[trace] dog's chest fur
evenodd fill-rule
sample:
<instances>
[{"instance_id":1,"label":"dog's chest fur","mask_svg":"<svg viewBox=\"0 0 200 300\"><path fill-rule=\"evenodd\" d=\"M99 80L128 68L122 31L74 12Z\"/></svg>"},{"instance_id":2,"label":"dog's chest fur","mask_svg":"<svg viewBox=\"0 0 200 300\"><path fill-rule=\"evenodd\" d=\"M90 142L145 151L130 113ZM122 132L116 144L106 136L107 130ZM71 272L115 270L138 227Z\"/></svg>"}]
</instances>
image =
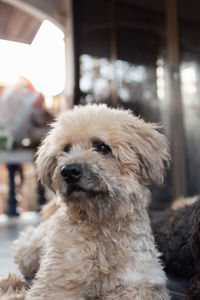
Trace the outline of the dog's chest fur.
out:
<instances>
[{"instance_id":1,"label":"dog's chest fur","mask_svg":"<svg viewBox=\"0 0 200 300\"><path fill-rule=\"evenodd\" d=\"M46 241L47 245L46 250L47 254L42 263L41 268L45 267L44 272L49 273L53 280L63 287L67 285L76 290L85 291L85 295L92 297L96 295L101 295L101 291L108 292L114 289L123 287L125 277L130 275L130 271L126 276L127 270L132 269L137 265L138 257L141 252L147 251L145 239L143 239L143 232L140 232L140 228L144 228L144 224L137 223L132 226L130 219L123 223L119 224L110 224L109 226L97 225L96 224L90 225L86 222L73 222L68 218L67 214L61 213L59 217L55 217L56 222L54 227L50 228L50 235ZM147 244L149 245L148 233L149 229L148 227L146 233ZM133 230L134 226L135 232Z\"/></svg>"}]
</instances>

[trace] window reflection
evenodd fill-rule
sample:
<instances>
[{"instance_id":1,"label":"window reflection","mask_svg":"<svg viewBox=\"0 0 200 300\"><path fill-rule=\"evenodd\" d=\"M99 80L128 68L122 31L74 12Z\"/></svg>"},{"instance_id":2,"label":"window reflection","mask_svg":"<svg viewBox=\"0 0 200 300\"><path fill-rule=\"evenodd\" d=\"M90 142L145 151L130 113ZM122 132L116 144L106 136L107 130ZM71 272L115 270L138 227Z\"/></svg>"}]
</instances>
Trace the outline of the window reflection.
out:
<instances>
[{"instance_id":1,"label":"window reflection","mask_svg":"<svg viewBox=\"0 0 200 300\"><path fill-rule=\"evenodd\" d=\"M196 66L195 62L188 63L184 62L186 63L182 63L181 68L181 81L182 87L183 99L185 104L190 104L195 101L197 89L197 77Z\"/></svg>"},{"instance_id":2,"label":"window reflection","mask_svg":"<svg viewBox=\"0 0 200 300\"><path fill-rule=\"evenodd\" d=\"M81 101L92 102L100 102L105 101L109 104L113 88L116 89L118 99L118 103L124 105L129 104L129 106L136 110L136 114L140 114L148 120L159 120L158 115L155 119L155 108L157 109L158 104L157 98L162 100L164 96L164 73L163 62L160 58L157 63L157 67L145 65L138 65L122 60L116 60L113 64L108 58L100 58L87 55L82 55L80 58L80 70L81 74L80 79L80 89L85 98ZM142 106L146 105L152 108L152 112L145 115ZM153 112L154 116L150 117Z\"/></svg>"}]
</instances>

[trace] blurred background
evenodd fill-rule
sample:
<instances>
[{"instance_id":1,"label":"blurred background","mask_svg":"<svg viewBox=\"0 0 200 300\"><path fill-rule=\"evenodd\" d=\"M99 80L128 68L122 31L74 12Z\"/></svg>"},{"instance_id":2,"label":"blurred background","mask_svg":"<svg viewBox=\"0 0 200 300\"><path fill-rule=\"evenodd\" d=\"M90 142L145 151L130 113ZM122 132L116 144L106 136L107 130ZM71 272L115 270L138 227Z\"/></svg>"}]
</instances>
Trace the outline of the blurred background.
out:
<instances>
[{"instance_id":1,"label":"blurred background","mask_svg":"<svg viewBox=\"0 0 200 300\"><path fill-rule=\"evenodd\" d=\"M20 231L30 218L35 225L38 221L37 214L33 213L39 211L42 205L47 201L48 197L36 179L33 162L35 151L41 139L48 130L48 125L59 113L76 105L97 102L103 102L115 107L119 106L129 108L136 114L151 122L160 122L163 126L162 130L167 136L170 142L172 157L172 165L164 184L160 188L152 186L152 201L151 208L158 210L168 207L174 199L180 196L192 196L200 193L200 129L200 34L200 2L196 0L58 0L2 0L0 4L0 202L0 226L10 223L10 237L11 241L17 234L16 229L12 231L13 221L8 216L19 216L16 221Z\"/></svg>"}]
</instances>

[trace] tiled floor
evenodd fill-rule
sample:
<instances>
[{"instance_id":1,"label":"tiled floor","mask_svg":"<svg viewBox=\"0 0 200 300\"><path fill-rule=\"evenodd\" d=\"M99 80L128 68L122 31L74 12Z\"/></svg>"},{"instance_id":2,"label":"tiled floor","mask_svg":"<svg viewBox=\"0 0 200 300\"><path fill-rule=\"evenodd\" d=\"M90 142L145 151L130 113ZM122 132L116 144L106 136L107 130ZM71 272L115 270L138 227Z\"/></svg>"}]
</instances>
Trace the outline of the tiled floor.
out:
<instances>
[{"instance_id":1,"label":"tiled floor","mask_svg":"<svg viewBox=\"0 0 200 300\"><path fill-rule=\"evenodd\" d=\"M28 212L20 214L20 217L9 218L5 215L0 215L0 277L6 276L9 272L19 273L19 271L13 260L11 248L15 239L17 238L20 232L21 231L25 229L28 225L32 225L34 226L38 224L39 222L39 216L34 212Z\"/></svg>"}]
</instances>

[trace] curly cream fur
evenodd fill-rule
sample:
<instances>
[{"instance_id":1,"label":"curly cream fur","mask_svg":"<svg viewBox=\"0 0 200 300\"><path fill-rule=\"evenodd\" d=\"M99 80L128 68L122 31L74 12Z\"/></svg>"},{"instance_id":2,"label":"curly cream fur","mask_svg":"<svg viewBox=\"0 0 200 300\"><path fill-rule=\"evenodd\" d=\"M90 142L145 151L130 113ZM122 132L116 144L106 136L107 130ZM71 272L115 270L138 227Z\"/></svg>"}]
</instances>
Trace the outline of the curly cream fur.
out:
<instances>
[{"instance_id":1,"label":"curly cream fur","mask_svg":"<svg viewBox=\"0 0 200 300\"><path fill-rule=\"evenodd\" d=\"M119 109L111 109L103 105L87 105L63 113L53 125L52 129L42 144L37 154L36 165L39 178L46 187L55 193L57 207L56 212L40 225L33 234L28 245L21 237L16 244L15 258L25 276L32 275L38 267L37 261L41 262L33 284L26 296L26 300L51 300L55 299L72 300L88 299L115 300L121 299L126 300L132 299L139 300L168 300L169 296L166 290L166 278L159 260L159 254L154 244L147 212L150 196L148 185L152 180L158 184L163 181L165 167L169 162L170 158L166 138L156 130L158 126L154 124L149 124L134 116L130 112ZM83 170L83 175L78 183L79 189L69 193L69 186L61 175L61 167L75 163L80 165ZM110 147L111 151L106 156L95 149L94 140L101 141ZM32 271L30 275L26 273L27 265ZM68 149L67 153L64 151L66 144ZM24 252L24 258L19 254ZM31 254L28 259L28 250Z\"/></svg>"}]
</instances>

